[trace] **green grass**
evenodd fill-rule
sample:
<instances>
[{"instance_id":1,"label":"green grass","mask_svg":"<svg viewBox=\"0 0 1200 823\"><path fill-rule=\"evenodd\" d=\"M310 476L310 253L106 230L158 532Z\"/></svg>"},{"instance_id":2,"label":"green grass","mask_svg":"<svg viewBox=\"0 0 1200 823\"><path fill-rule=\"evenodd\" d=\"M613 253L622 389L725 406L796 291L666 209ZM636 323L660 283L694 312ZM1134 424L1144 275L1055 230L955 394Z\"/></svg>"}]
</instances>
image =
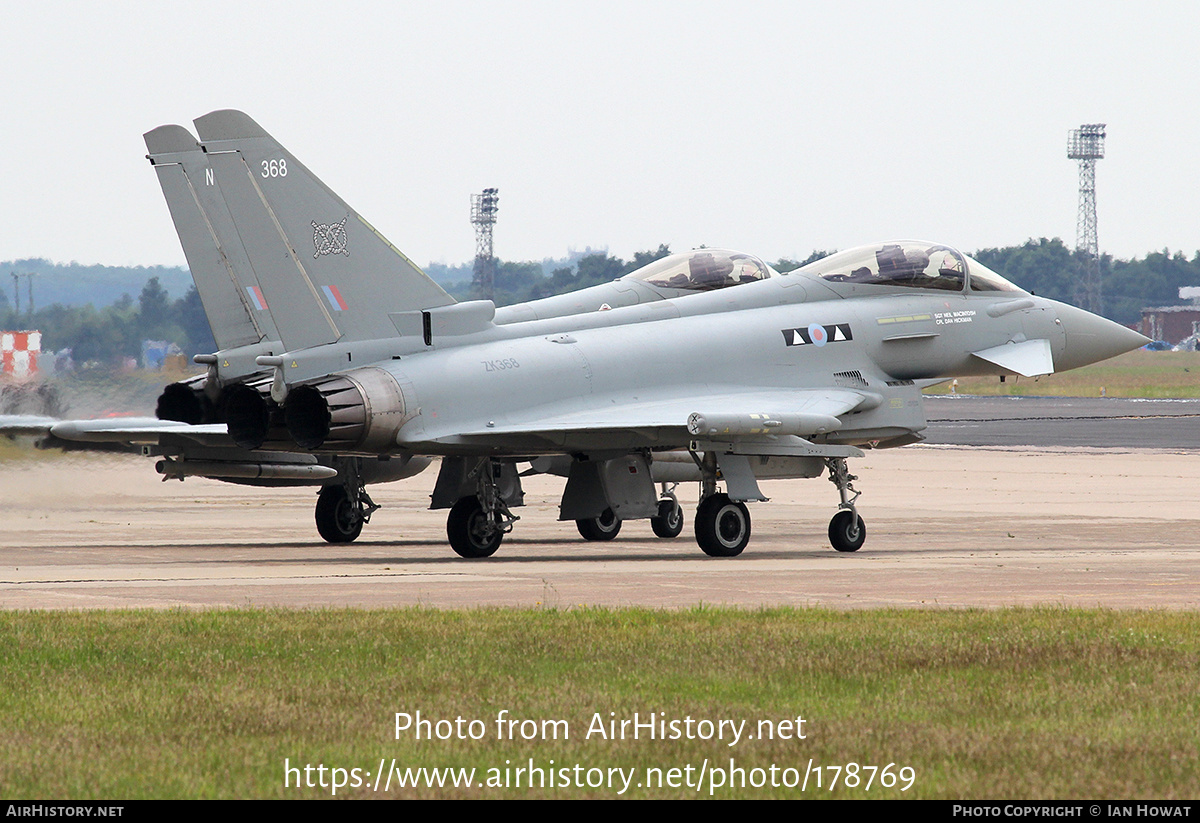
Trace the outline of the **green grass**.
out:
<instances>
[{"instance_id":1,"label":"green grass","mask_svg":"<svg viewBox=\"0 0 1200 823\"><path fill-rule=\"evenodd\" d=\"M0 784L4 798L328 797L327 789L284 789L284 764L310 763L376 772L381 757L404 766L479 768L538 765L638 768L727 765L731 756L745 769L845 764L912 766L917 778L911 790L835 788L833 797L1020 798L1184 798L1200 796L1200 614L1065 610L917 611L734 610L702 607L686 611L581 608L576 610L282 610L0 613ZM805 717L806 740L690 741L583 739L594 713L607 720L611 711L619 718L664 711L667 718L770 720ZM488 733L480 741L394 739L394 713L419 711L424 719L482 719ZM494 720L502 709L515 719L567 720L568 740L496 741ZM610 789L392 789L390 796L614 796ZM720 797L799 796L798 789L717 789ZM632 797L696 797L691 788L637 789ZM339 791L339 796L376 796L363 787ZM805 797L831 796L810 786Z\"/></svg>"},{"instance_id":2,"label":"green grass","mask_svg":"<svg viewBox=\"0 0 1200 823\"><path fill-rule=\"evenodd\" d=\"M1136 350L1102 362L1070 371L1036 378L1009 378L1002 384L997 377L959 378L957 392L963 395L1007 395L1090 397L1106 396L1111 397L1162 398L1200 398L1200 352L1156 352ZM947 382L927 389L925 394L949 394L951 385Z\"/></svg>"}]
</instances>

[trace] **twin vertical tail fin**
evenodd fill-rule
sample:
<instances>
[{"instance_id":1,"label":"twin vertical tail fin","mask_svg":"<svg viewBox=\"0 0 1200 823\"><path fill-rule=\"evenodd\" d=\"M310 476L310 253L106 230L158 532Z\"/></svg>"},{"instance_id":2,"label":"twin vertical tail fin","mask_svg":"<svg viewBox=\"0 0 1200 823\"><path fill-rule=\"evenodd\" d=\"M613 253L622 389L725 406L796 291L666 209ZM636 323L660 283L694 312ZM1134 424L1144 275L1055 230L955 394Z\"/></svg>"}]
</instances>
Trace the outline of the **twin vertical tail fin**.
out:
<instances>
[{"instance_id":1,"label":"twin vertical tail fin","mask_svg":"<svg viewBox=\"0 0 1200 823\"><path fill-rule=\"evenodd\" d=\"M156 172L215 340L220 349L233 349L280 338L270 314L265 308L261 288L246 255L233 219L215 183L215 176L200 145L185 128L175 125L165 125L144 134L149 158Z\"/></svg>"},{"instance_id":2,"label":"twin vertical tail fin","mask_svg":"<svg viewBox=\"0 0 1200 823\"><path fill-rule=\"evenodd\" d=\"M396 331L387 314L433 308L454 303L453 299L246 114L222 109L194 121L216 181L237 223L243 244L258 275L275 321L289 350L340 340L370 340L394 336Z\"/></svg>"},{"instance_id":3,"label":"twin vertical tail fin","mask_svg":"<svg viewBox=\"0 0 1200 823\"><path fill-rule=\"evenodd\" d=\"M333 342L379 339L397 334L388 314L450 305L455 301L246 114L222 109L195 120L200 142L181 126L162 126L144 136L217 343L223 349L270 343L275 350L291 351Z\"/></svg>"}]
</instances>

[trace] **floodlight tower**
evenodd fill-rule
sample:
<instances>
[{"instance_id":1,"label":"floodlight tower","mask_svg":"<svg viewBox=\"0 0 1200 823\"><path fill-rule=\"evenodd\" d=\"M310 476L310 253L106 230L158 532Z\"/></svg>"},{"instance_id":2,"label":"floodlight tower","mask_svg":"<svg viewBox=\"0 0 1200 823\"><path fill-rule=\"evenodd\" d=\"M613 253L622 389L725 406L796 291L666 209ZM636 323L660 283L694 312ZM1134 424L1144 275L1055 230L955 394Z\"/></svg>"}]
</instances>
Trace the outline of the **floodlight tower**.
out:
<instances>
[{"instance_id":1,"label":"floodlight tower","mask_svg":"<svg viewBox=\"0 0 1200 823\"><path fill-rule=\"evenodd\" d=\"M1069 133L1068 148L1068 158L1079 160L1079 199L1077 225L1076 250L1085 254L1083 275L1075 290L1076 300L1080 307L1097 314L1102 313L1103 304L1100 274L1095 191L1095 161L1104 157L1105 124L1085 124Z\"/></svg>"},{"instance_id":2,"label":"floodlight tower","mask_svg":"<svg viewBox=\"0 0 1200 823\"><path fill-rule=\"evenodd\" d=\"M473 284L475 292L483 299L494 300L495 259L493 253L493 227L497 219L498 205L498 188L485 188L481 194L472 195L471 221L475 227L477 240Z\"/></svg>"},{"instance_id":3,"label":"floodlight tower","mask_svg":"<svg viewBox=\"0 0 1200 823\"><path fill-rule=\"evenodd\" d=\"M31 319L34 312L33 283L33 278L36 273L11 273L14 283L14 294L15 310L14 317L19 318L21 314L21 304L19 290L19 282L22 277L26 278L28 289L28 308L27 313Z\"/></svg>"}]
</instances>

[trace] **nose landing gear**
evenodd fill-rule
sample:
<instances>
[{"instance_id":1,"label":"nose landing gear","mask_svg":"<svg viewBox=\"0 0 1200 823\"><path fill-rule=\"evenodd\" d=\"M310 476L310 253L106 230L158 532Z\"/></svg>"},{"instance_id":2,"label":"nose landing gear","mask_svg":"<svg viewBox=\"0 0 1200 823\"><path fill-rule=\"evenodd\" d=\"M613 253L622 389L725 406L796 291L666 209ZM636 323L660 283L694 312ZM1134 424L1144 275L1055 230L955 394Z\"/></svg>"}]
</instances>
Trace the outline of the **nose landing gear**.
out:
<instances>
[{"instance_id":1,"label":"nose landing gear","mask_svg":"<svg viewBox=\"0 0 1200 823\"><path fill-rule=\"evenodd\" d=\"M852 483L857 477L849 473L845 458L826 458L825 462L830 474L829 480L837 486L841 500L838 511L830 521L828 533L831 544L837 552L855 552L864 544L866 535L865 523L857 512L854 504L861 493L853 488Z\"/></svg>"},{"instance_id":2,"label":"nose landing gear","mask_svg":"<svg viewBox=\"0 0 1200 823\"><path fill-rule=\"evenodd\" d=\"M668 490L668 483L663 483L663 499L659 502L658 515L651 518L652 530L657 537L665 539L672 539L678 537L682 532L684 524L683 511L674 493L674 489L677 484L671 484Z\"/></svg>"}]
</instances>

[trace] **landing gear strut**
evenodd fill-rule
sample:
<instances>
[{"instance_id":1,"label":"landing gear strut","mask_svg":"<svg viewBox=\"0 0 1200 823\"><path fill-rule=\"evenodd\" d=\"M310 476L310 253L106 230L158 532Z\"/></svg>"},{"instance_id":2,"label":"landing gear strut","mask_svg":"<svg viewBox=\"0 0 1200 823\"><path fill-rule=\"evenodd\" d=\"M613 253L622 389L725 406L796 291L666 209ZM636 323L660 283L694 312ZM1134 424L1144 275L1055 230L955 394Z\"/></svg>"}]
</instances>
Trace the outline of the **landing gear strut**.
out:
<instances>
[{"instance_id":1,"label":"landing gear strut","mask_svg":"<svg viewBox=\"0 0 1200 823\"><path fill-rule=\"evenodd\" d=\"M838 552L855 552L865 543L866 531L864 522L857 512L854 504L861 493L853 488L852 482L858 478L849 473L845 458L826 458L825 462L829 472L829 480L837 486L841 500L838 511L830 521L828 533L831 544Z\"/></svg>"},{"instance_id":2,"label":"landing gear strut","mask_svg":"<svg viewBox=\"0 0 1200 823\"><path fill-rule=\"evenodd\" d=\"M358 458L347 458L337 467L344 482L323 487L320 491L315 511L316 526L322 538L331 543L348 543L354 541L361 533L362 529L379 506L372 501L360 479Z\"/></svg>"},{"instance_id":3,"label":"landing gear strut","mask_svg":"<svg viewBox=\"0 0 1200 823\"><path fill-rule=\"evenodd\" d=\"M450 510L447 522L447 535L452 548L456 553L465 558L482 558L491 556L498 548L504 536L519 518L512 513L498 489L502 465L488 458L481 461L471 473L477 479L477 491L475 495L461 498Z\"/></svg>"}]
</instances>

